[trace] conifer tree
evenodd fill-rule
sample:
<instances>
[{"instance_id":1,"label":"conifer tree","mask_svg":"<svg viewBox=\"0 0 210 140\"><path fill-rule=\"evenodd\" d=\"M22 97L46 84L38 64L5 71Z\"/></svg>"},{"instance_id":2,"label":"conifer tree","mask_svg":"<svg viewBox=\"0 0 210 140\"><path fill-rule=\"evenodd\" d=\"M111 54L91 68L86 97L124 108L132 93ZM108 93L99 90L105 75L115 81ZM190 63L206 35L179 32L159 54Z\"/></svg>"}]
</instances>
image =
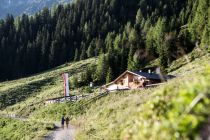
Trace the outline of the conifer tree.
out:
<instances>
[{"instance_id":1,"label":"conifer tree","mask_svg":"<svg viewBox=\"0 0 210 140\"><path fill-rule=\"evenodd\" d=\"M94 42L91 42L88 48L87 53L87 57L89 58L94 56L94 49L95 45L94 47Z\"/></svg>"},{"instance_id":2,"label":"conifer tree","mask_svg":"<svg viewBox=\"0 0 210 140\"><path fill-rule=\"evenodd\" d=\"M114 42L114 49L116 50L120 50L121 44L121 34L120 34L116 36Z\"/></svg>"},{"instance_id":3,"label":"conifer tree","mask_svg":"<svg viewBox=\"0 0 210 140\"><path fill-rule=\"evenodd\" d=\"M136 70L134 65L133 56L135 52L133 45L130 49L128 56L128 60L127 69L133 71L131 70Z\"/></svg>"},{"instance_id":4,"label":"conifer tree","mask_svg":"<svg viewBox=\"0 0 210 140\"><path fill-rule=\"evenodd\" d=\"M143 27L145 20L144 22L144 18L142 14L141 9L138 9L136 16L135 29L139 30L140 29Z\"/></svg>"},{"instance_id":5,"label":"conifer tree","mask_svg":"<svg viewBox=\"0 0 210 140\"><path fill-rule=\"evenodd\" d=\"M201 0L197 1L193 4L197 6L195 13L195 15L191 23L190 25L189 23L189 30L192 36L192 40L194 41L200 37L201 37L205 27L205 25L207 25L209 18L208 12L207 12L209 8L209 0Z\"/></svg>"},{"instance_id":6,"label":"conifer tree","mask_svg":"<svg viewBox=\"0 0 210 140\"><path fill-rule=\"evenodd\" d=\"M201 43L201 47L205 49L206 50L207 48L210 52L210 28L206 27L205 28L203 32Z\"/></svg>"},{"instance_id":7,"label":"conifer tree","mask_svg":"<svg viewBox=\"0 0 210 140\"><path fill-rule=\"evenodd\" d=\"M154 56L156 52L157 48L155 45L154 40L154 31L153 33L154 28L152 26L147 33L146 38L146 50L148 54Z\"/></svg>"},{"instance_id":8,"label":"conifer tree","mask_svg":"<svg viewBox=\"0 0 210 140\"><path fill-rule=\"evenodd\" d=\"M59 54L60 50L59 45L57 40L56 40L52 42L52 44L50 52L50 59L49 57L50 61L50 65L53 66L57 66L59 63L57 57L58 59L60 55Z\"/></svg>"},{"instance_id":9,"label":"conifer tree","mask_svg":"<svg viewBox=\"0 0 210 140\"><path fill-rule=\"evenodd\" d=\"M79 56L78 51L78 49L76 48L74 57L74 61L78 61Z\"/></svg>"},{"instance_id":10,"label":"conifer tree","mask_svg":"<svg viewBox=\"0 0 210 140\"><path fill-rule=\"evenodd\" d=\"M164 71L165 67L166 69L168 65L167 58L168 60L166 53L166 51L165 50L161 50L159 56L159 64L162 68ZM161 49L162 49L162 48L161 47Z\"/></svg>"},{"instance_id":11,"label":"conifer tree","mask_svg":"<svg viewBox=\"0 0 210 140\"><path fill-rule=\"evenodd\" d=\"M84 84L86 84L86 85L93 81L92 75L93 71L92 72L91 67L87 67L89 68L86 68L84 75L82 79Z\"/></svg>"},{"instance_id":12,"label":"conifer tree","mask_svg":"<svg viewBox=\"0 0 210 140\"><path fill-rule=\"evenodd\" d=\"M99 57L99 58L96 70L96 80L100 82L105 81L105 79L107 71L107 66L105 54L101 54Z\"/></svg>"},{"instance_id":13,"label":"conifer tree","mask_svg":"<svg viewBox=\"0 0 210 140\"><path fill-rule=\"evenodd\" d=\"M124 72L127 68L127 63L128 57L127 53L128 55L127 50L127 49L123 47L121 50L120 55L120 68L119 73L120 73Z\"/></svg>"},{"instance_id":14,"label":"conifer tree","mask_svg":"<svg viewBox=\"0 0 210 140\"><path fill-rule=\"evenodd\" d=\"M141 9L138 9L136 17L136 24L140 25L142 21L144 18L142 14Z\"/></svg>"},{"instance_id":15,"label":"conifer tree","mask_svg":"<svg viewBox=\"0 0 210 140\"><path fill-rule=\"evenodd\" d=\"M139 70L141 66L140 58L141 58L140 50L136 50L136 51L133 56L133 68L131 69L135 70Z\"/></svg>"},{"instance_id":16,"label":"conifer tree","mask_svg":"<svg viewBox=\"0 0 210 140\"><path fill-rule=\"evenodd\" d=\"M132 29L130 33L129 34L129 42L133 45L137 45L139 38L138 40L138 35L135 29Z\"/></svg>"},{"instance_id":17,"label":"conifer tree","mask_svg":"<svg viewBox=\"0 0 210 140\"><path fill-rule=\"evenodd\" d=\"M156 25L157 26L155 26L153 31L154 33L155 44L157 48L157 50L160 54L160 51L164 50L162 48L163 42L164 44L165 34L165 28L166 28L165 24L166 20L161 18L160 17Z\"/></svg>"},{"instance_id":18,"label":"conifer tree","mask_svg":"<svg viewBox=\"0 0 210 140\"><path fill-rule=\"evenodd\" d=\"M111 82L113 78L112 71L111 67L109 67L106 75L106 82L107 84Z\"/></svg>"},{"instance_id":19,"label":"conifer tree","mask_svg":"<svg viewBox=\"0 0 210 140\"><path fill-rule=\"evenodd\" d=\"M86 49L84 45L82 48L82 49L80 57L80 60L82 60L86 59Z\"/></svg>"},{"instance_id":20,"label":"conifer tree","mask_svg":"<svg viewBox=\"0 0 210 140\"><path fill-rule=\"evenodd\" d=\"M109 50L112 46L113 48L113 44L115 36L115 32L110 32L112 33L108 33L105 40L106 50Z\"/></svg>"}]
</instances>

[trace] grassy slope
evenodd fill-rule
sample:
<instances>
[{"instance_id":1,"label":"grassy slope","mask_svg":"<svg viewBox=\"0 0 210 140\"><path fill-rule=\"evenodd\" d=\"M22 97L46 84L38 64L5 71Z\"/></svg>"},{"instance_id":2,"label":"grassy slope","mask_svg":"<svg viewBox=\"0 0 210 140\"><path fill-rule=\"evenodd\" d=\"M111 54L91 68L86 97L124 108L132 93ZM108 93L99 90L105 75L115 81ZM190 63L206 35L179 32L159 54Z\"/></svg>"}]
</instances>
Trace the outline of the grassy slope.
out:
<instances>
[{"instance_id":1,"label":"grassy slope","mask_svg":"<svg viewBox=\"0 0 210 140\"><path fill-rule=\"evenodd\" d=\"M0 83L0 95L7 95L4 99L16 98L17 104L13 102L6 104L6 107L0 113L6 113L17 114L22 116L26 116L32 119L46 120L51 121L58 120L62 114L73 115L75 123L80 126L78 132L77 139L85 139L89 138L93 139L99 137L107 139L157 139L155 138L162 139L170 137L182 137L186 138L192 137L191 133L197 134L197 130L208 116L205 114L210 113L205 110L208 106L208 100L206 100L207 103L198 106L202 106L203 110L199 109L195 110L194 114L187 113L182 115L189 106L190 102L201 92L206 94L210 94L205 91L209 88L208 70L205 70L207 74L202 73L205 65L210 59L209 55L195 52L188 55L188 59L182 58L174 62L168 71L172 74L183 75L169 82L165 85L156 88L138 91L121 92L111 94L103 98L84 105L85 101L74 103L69 103L46 106L39 102L45 99L55 97L62 96L63 85L61 75L62 73L67 72L73 75L83 71L86 67L92 63L95 63L95 59L91 59L81 62L61 66L53 70L30 77L8 82ZM184 122L176 121L177 118L181 118L178 120L185 120ZM198 117L200 113L199 111L203 111L201 117ZM19 99L17 99L20 95L24 95ZM34 105L28 106L34 103L39 103ZM193 128L185 130L188 127ZM2 131L6 133L8 131Z\"/></svg>"},{"instance_id":2,"label":"grassy slope","mask_svg":"<svg viewBox=\"0 0 210 140\"><path fill-rule=\"evenodd\" d=\"M63 95L63 83L62 74L66 72L68 72L70 76L70 78L74 75L78 75L79 73L84 72L86 67L91 64L95 63L95 59L89 59L82 62L73 63L67 64L68 66L64 65L52 70L36 75L30 77L12 81L0 83L0 95L4 97L5 97L6 103L6 109L4 109L4 112L7 111L10 113L13 113L18 114L25 107L27 107L26 104L29 106L30 105L38 103L45 100L45 99L64 96ZM81 94L81 91L75 90L76 91L71 91L71 93L76 94ZM41 102L40 104L33 106L31 106L31 108L36 107L40 108L37 106L39 105L43 105ZM11 99L15 99L14 101ZM10 103L8 102L10 99Z\"/></svg>"},{"instance_id":3,"label":"grassy slope","mask_svg":"<svg viewBox=\"0 0 210 140\"><path fill-rule=\"evenodd\" d=\"M38 140L42 139L43 135L44 135L49 131L47 130L51 130L54 128L53 124L37 123L38 122L29 121L25 121L25 122L18 120L11 119L5 118L0 118L0 140L18 140L22 139L29 140L33 139Z\"/></svg>"},{"instance_id":4,"label":"grassy slope","mask_svg":"<svg viewBox=\"0 0 210 140\"><path fill-rule=\"evenodd\" d=\"M63 80L61 76L63 73L68 72L70 76L77 75L85 70L87 66L92 64L96 64L97 59L90 59L80 62L72 63L61 66L52 70L29 77L16 80L4 82L0 83L0 114L16 114L16 116L27 117L34 119L44 120L51 121L55 121L59 119L61 115L67 112L71 109L74 104L68 105L70 104L65 104L50 106L48 107L54 109L53 111L47 112L48 110L44 105L43 101L46 99L51 98L63 96ZM7 133L11 133L11 135L7 135L12 139L13 134L21 136L23 126L16 126L21 130L16 132L10 131L12 126L8 125L4 125L4 129L0 129L0 134L2 135ZM16 125L22 125L21 121L17 121L9 119L8 122L14 123ZM79 90L70 91L72 92L70 93L79 94L83 93ZM34 133L28 134L29 136L33 137ZM0 122L3 121L1 117ZM37 127L35 125L32 129ZM46 133L45 129L42 131ZM43 110L43 115L42 113ZM14 137L17 138L19 137Z\"/></svg>"},{"instance_id":5,"label":"grassy slope","mask_svg":"<svg viewBox=\"0 0 210 140\"><path fill-rule=\"evenodd\" d=\"M187 56L175 61L170 68L171 74L176 74L180 76L175 79L170 81L165 85L156 88L138 91L134 91L113 93L104 98L93 103L84 115L80 116L77 120L81 126L77 135L77 139L126 139L132 139L136 140L143 139L191 139L199 136L201 128L209 116L210 98L209 100L210 92L210 68L205 66L209 65L210 59L209 54L200 53L196 50Z\"/></svg>"}]
</instances>

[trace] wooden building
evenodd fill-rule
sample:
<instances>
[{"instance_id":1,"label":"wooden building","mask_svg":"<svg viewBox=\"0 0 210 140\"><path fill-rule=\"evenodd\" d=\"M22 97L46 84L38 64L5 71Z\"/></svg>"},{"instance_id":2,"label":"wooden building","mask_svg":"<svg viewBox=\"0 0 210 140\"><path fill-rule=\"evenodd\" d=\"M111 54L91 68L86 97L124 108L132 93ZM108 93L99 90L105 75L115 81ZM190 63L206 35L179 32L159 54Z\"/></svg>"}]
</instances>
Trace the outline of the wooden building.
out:
<instances>
[{"instance_id":1,"label":"wooden building","mask_svg":"<svg viewBox=\"0 0 210 140\"><path fill-rule=\"evenodd\" d=\"M102 86L102 90L103 89L110 91L121 90L125 90L136 89L143 88L149 85L152 85L164 82L165 81L168 79L167 76L163 76L162 74L153 73L149 70L148 72L136 71L131 71L127 70L116 79L112 82L106 85Z\"/></svg>"}]
</instances>

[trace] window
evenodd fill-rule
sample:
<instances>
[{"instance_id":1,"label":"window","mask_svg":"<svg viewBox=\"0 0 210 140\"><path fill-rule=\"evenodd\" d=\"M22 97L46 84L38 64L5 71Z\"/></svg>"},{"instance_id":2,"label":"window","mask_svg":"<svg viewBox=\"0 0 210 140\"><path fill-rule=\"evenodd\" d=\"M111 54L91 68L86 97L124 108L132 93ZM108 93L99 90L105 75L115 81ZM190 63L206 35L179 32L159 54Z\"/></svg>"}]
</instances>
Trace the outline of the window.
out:
<instances>
[{"instance_id":1,"label":"window","mask_svg":"<svg viewBox=\"0 0 210 140\"><path fill-rule=\"evenodd\" d=\"M124 82L124 80L121 80L120 83L122 86Z\"/></svg>"}]
</instances>

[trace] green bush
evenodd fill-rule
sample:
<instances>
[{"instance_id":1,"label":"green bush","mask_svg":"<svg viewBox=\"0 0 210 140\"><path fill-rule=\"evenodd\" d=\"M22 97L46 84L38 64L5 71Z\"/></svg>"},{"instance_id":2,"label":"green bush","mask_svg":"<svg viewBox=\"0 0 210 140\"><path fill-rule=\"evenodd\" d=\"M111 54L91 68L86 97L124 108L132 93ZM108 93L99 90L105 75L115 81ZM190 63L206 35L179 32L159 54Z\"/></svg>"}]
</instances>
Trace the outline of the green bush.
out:
<instances>
[{"instance_id":1,"label":"green bush","mask_svg":"<svg viewBox=\"0 0 210 140\"><path fill-rule=\"evenodd\" d=\"M89 86L87 86L83 88L82 91L82 92L87 93L93 93L92 87L91 89Z\"/></svg>"}]
</instances>

